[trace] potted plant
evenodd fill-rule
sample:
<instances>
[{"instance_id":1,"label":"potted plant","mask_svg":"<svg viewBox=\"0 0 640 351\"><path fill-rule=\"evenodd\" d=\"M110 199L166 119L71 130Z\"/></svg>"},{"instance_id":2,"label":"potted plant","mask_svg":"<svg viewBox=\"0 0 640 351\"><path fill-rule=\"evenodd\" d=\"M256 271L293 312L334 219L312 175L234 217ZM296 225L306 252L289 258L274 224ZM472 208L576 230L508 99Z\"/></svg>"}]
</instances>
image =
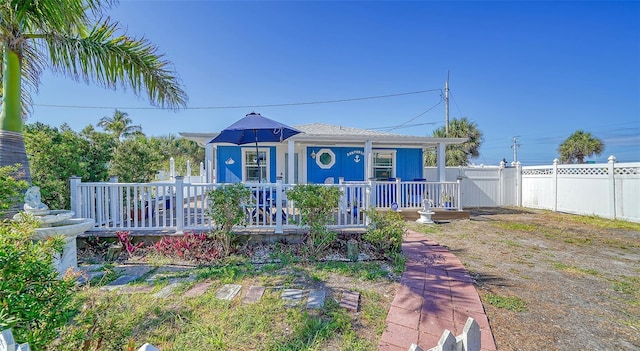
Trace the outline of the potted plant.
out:
<instances>
[{"instance_id":1,"label":"potted plant","mask_svg":"<svg viewBox=\"0 0 640 351\"><path fill-rule=\"evenodd\" d=\"M448 210L452 209L453 207L454 198L453 195L447 193L443 193L441 196L441 205L443 206Z\"/></svg>"}]
</instances>

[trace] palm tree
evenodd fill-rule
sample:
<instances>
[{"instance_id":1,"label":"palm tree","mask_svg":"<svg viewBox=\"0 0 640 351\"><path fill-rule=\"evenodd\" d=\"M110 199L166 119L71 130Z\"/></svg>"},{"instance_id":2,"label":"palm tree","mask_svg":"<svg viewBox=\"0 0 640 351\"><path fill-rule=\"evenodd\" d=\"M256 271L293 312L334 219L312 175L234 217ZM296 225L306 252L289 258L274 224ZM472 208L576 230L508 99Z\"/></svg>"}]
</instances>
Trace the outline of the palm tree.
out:
<instances>
[{"instance_id":1,"label":"palm tree","mask_svg":"<svg viewBox=\"0 0 640 351\"><path fill-rule=\"evenodd\" d=\"M433 137L442 138L448 137L455 138L467 138L467 141L462 144L452 145L447 145L446 150L446 166L462 166L467 164L470 158L477 158L479 155L479 149L483 140L483 134L478 128L476 123L469 121L467 117L463 117L460 119L454 119L449 122L449 131L448 136L444 126L433 131ZM436 162L436 157L435 153L427 153L425 160L426 166L435 166Z\"/></svg>"},{"instance_id":2,"label":"palm tree","mask_svg":"<svg viewBox=\"0 0 640 351\"><path fill-rule=\"evenodd\" d=\"M2 110L0 114L0 166L21 163L24 179L30 181L29 168L22 135L23 117L27 115L31 103L30 92L37 89L42 71L47 68L77 80L92 81L106 88L129 87L137 95L145 93L152 104L173 109L185 106L187 97L174 73L169 68L170 62L164 60L163 55L155 53L158 49L145 39L132 39L119 32L120 24L102 16L103 11L110 7L114 0L49 0L29 1L5 0L0 5L0 55L3 62L2 83Z\"/></svg>"},{"instance_id":3,"label":"palm tree","mask_svg":"<svg viewBox=\"0 0 640 351\"><path fill-rule=\"evenodd\" d=\"M122 139L137 135L142 135L142 129L140 125L131 125L132 119L128 117L128 113L116 109L112 117L105 116L101 118L97 125L101 127L106 131L111 132L116 143L120 143Z\"/></svg>"},{"instance_id":4,"label":"palm tree","mask_svg":"<svg viewBox=\"0 0 640 351\"><path fill-rule=\"evenodd\" d=\"M584 164L584 157L590 157L594 155L598 156L601 155L605 147L602 141L589 133L582 130L578 130L571 135L559 146L558 151L560 155L560 163L575 163Z\"/></svg>"}]
</instances>

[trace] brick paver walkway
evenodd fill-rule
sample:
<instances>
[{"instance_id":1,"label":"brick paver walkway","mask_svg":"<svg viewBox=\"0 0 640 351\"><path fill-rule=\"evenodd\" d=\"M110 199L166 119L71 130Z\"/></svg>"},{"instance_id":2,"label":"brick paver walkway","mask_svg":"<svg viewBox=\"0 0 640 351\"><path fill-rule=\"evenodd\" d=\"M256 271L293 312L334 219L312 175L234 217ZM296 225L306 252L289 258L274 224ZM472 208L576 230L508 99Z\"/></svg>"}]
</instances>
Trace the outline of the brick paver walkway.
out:
<instances>
[{"instance_id":1,"label":"brick paver walkway","mask_svg":"<svg viewBox=\"0 0 640 351\"><path fill-rule=\"evenodd\" d=\"M442 246L428 239L422 234L409 231L402 245L402 250L407 256L406 269L401 278L401 285L393 301L386 320L387 328L380 339L379 351L407 351L413 343L426 350L435 346L446 328L456 336L460 334L468 317L474 318L480 326L482 350L497 350L483 306L471 278L459 259Z\"/></svg>"}]
</instances>

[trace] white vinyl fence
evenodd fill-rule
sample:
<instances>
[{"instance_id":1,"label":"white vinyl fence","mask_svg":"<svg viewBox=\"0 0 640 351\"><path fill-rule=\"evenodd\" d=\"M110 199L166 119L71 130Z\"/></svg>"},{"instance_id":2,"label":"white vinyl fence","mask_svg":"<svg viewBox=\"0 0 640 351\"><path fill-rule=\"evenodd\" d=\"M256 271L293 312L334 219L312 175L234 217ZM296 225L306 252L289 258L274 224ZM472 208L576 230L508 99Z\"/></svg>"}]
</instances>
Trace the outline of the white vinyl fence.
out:
<instances>
[{"instance_id":1,"label":"white vinyl fence","mask_svg":"<svg viewBox=\"0 0 640 351\"><path fill-rule=\"evenodd\" d=\"M522 206L586 215L594 215L607 218L640 222L640 163L616 163L615 157L611 156L607 164L582 164L560 165L555 159L553 165L522 167Z\"/></svg>"}]
</instances>

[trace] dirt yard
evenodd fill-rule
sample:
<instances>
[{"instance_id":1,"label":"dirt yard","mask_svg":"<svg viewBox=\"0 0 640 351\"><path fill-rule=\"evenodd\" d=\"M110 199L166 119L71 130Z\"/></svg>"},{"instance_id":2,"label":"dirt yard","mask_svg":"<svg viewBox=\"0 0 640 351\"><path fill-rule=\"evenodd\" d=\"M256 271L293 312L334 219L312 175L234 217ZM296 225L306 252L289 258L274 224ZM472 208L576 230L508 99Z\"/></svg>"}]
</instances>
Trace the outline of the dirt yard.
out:
<instances>
[{"instance_id":1,"label":"dirt yard","mask_svg":"<svg viewBox=\"0 0 640 351\"><path fill-rule=\"evenodd\" d=\"M477 209L472 211L471 219L442 223L430 228L424 225L410 224L411 228L448 247L466 266L475 280L499 350L640 350L640 225L585 216L578 216L533 210L507 209Z\"/></svg>"}]
</instances>

